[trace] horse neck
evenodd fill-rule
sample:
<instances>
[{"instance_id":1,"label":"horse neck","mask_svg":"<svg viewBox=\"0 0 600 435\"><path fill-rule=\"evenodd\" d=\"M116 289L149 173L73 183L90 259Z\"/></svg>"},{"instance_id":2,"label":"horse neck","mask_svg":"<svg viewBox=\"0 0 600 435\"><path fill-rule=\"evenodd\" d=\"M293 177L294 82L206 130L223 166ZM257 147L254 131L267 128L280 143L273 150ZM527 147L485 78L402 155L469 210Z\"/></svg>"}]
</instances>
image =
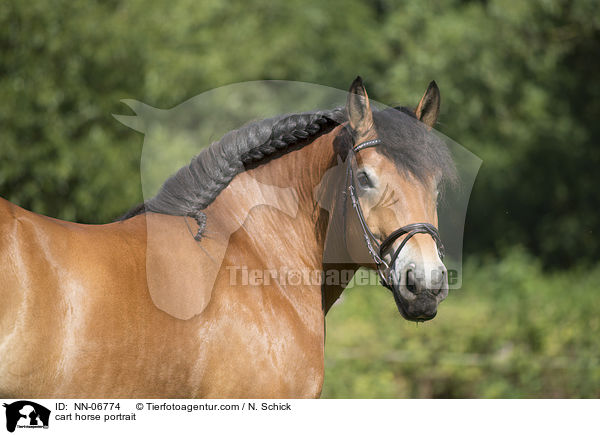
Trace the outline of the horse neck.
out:
<instances>
[{"instance_id":1,"label":"horse neck","mask_svg":"<svg viewBox=\"0 0 600 435\"><path fill-rule=\"evenodd\" d=\"M220 225L227 222L231 233L229 255L228 264L262 267L266 269L301 268L314 272L322 269L322 258L327 222L320 207L316 204L314 192L327 170L336 163L333 142L342 127L338 127L300 149L292 151L278 158L238 175L207 210L208 223L216 218Z\"/></svg>"}]
</instances>

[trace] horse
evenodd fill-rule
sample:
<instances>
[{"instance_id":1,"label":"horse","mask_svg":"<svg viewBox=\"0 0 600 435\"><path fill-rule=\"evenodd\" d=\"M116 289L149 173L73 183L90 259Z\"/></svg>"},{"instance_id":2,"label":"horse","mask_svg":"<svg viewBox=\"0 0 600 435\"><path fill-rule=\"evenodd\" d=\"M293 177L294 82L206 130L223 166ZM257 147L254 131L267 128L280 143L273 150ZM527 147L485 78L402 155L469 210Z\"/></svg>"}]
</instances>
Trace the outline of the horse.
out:
<instances>
[{"instance_id":1,"label":"horse","mask_svg":"<svg viewBox=\"0 0 600 435\"><path fill-rule=\"evenodd\" d=\"M437 199L441 185L452 178L455 171L450 152L432 131L439 113L440 92L432 81L417 106L373 109L360 76L350 86L346 105L333 109L282 115L248 124L223 136L166 181L156 196L133 209L117 221L102 225L84 225L41 216L0 198L0 397L93 398L319 398L324 380L325 316L360 266L377 270L383 285L390 289L400 314L412 322L432 319L448 293L447 273L442 260L443 251L437 228ZM290 210L288 197L271 201L279 205L252 206L264 198L263 186L292 186L294 203ZM317 271L317 279L288 279L259 276L265 270ZM198 298L196 290L211 282L209 294ZM211 262L217 250L223 261ZM149 291L150 280L159 293Z\"/></svg>"}]
</instances>

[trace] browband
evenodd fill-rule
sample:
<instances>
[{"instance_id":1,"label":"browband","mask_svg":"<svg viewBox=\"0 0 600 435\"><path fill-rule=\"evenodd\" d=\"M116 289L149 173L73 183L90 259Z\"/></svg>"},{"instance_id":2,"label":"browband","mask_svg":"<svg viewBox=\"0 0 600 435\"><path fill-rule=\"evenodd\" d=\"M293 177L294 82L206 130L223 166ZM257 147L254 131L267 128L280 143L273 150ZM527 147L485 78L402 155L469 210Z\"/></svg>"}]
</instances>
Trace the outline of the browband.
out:
<instances>
[{"instance_id":1,"label":"browband","mask_svg":"<svg viewBox=\"0 0 600 435\"><path fill-rule=\"evenodd\" d=\"M356 153L366 148L373 147L382 143L381 139L372 139L374 140L369 140L361 143L353 147L353 151Z\"/></svg>"}]
</instances>

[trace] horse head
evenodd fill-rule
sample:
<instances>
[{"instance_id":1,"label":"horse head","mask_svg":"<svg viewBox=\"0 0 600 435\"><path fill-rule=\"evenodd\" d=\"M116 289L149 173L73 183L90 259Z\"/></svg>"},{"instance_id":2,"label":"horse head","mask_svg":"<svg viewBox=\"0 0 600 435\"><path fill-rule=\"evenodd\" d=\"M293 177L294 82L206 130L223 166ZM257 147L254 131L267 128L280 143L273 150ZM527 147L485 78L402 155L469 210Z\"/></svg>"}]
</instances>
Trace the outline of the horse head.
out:
<instances>
[{"instance_id":1,"label":"horse head","mask_svg":"<svg viewBox=\"0 0 600 435\"><path fill-rule=\"evenodd\" d=\"M348 151L349 179L344 187L354 210L346 212L353 215L359 228L347 242L350 251L358 251L366 245L369 253L367 260L357 260L367 267L377 267L383 285L391 290L400 312L406 319L418 321L428 320L436 316L438 304L448 295L447 271L442 261L443 249L437 230L438 221L437 204L443 181L455 178L455 169L448 151L432 130L439 112L440 94L436 83L432 82L414 111L403 107L372 111L366 91L360 78L356 78L350 89L347 103L348 125L352 138L352 148Z\"/></svg>"}]
</instances>

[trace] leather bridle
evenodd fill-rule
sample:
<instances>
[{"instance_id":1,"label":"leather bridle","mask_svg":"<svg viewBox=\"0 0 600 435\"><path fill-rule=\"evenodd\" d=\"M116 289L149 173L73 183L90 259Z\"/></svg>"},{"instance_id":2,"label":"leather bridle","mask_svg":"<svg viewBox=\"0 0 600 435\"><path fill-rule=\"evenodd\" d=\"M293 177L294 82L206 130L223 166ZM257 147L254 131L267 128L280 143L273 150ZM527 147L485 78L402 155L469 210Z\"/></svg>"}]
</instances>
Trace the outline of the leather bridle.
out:
<instances>
[{"instance_id":1,"label":"leather bridle","mask_svg":"<svg viewBox=\"0 0 600 435\"><path fill-rule=\"evenodd\" d=\"M357 215L368 250L376 265L378 274L382 285L387 288L393 291L392 285L393 281L392 269L395 262L402 249L413 236L420 233L428 234L432 237L436 244L440 258L443 259L444 253L444 247L440 238L438 229L433 225L429 223L412 223L397 229L380 243L369 228L363 213L354 183L354 175L352 169L352 163L350 160L347 165L346 182L346 189L350 197L352 205ZM352 147L352 152L349 158L356 158L356 154L360 151L367 148L374 147L382 143L380 139L366 141ZM391 248L396 240L405 235L406 236L391 256L389 264L384 258L386 251Z\"/></svg>"}]
</instances>

